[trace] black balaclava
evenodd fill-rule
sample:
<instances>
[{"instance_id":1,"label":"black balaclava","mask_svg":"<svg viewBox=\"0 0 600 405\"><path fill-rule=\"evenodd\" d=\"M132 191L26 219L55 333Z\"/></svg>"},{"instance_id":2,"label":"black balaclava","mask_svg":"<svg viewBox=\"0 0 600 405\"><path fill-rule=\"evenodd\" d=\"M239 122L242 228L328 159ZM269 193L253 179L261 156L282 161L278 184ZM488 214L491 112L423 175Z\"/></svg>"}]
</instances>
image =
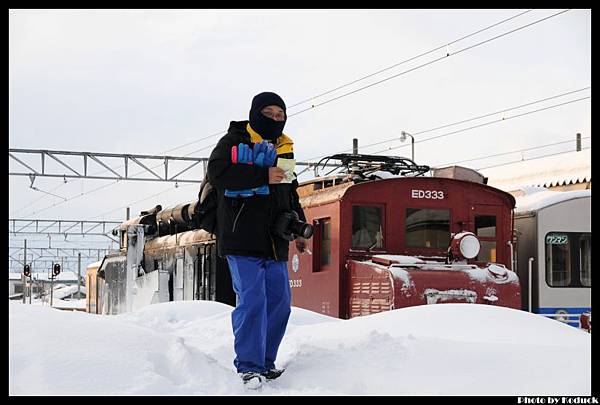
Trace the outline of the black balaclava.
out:
<instances>
[{"instance_id":1,"label":"black balaclava","mask_svg":"<svg viewBox=\"0 0 600 405\"><path fill-rule=\"evenodd\" d=\"M264 138L273 141L277 139L281 135L287 119L286 106L281 97L272 92L264 92L257 95L253 98L249 116L249 121L251 128ZM260 111L270 105L275 105L281 107L286 115L284 121L277 121L265 116Z\"/></svg>"}]
</instances>

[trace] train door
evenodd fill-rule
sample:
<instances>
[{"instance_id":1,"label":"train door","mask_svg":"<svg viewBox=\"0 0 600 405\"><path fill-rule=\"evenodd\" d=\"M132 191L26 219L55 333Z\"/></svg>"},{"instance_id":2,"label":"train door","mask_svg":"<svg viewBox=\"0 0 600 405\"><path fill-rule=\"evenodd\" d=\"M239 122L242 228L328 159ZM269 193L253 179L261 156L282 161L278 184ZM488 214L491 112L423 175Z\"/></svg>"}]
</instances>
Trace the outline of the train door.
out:
<instances>
[{"instance_id":1,"label":"train door","mask_svg":"<svg viewBox=\"0 0 600 405\"><path fill-rule=\"evenodd\" d=\"M214 273L212 255L212 244L201 244L197 249L197 253L195 277L195 286L194 297L198 300L214 300L214 287L213 292L211 295L211 285L213 284L212 280L214 277Z\"/></svg>"},{"instance_id":2,"label":"train door","mask_svg":"<svg viewBox=\"0 0 600 405\"><path fill-rule=\"evenodd\" d=\"M502 263L510 268L510 259L504 254L505 250L505 238L503 226L502 206L490 205L476 204L471 207L470 221L472 227L471 231L476 235L480 242L481 246L479 254L474 261L484 264L491 262Z\"/></svg>"},{"instance_id":3,"label":"train door","mask_svg":"<svg viewBox=\"0 0 600 405\"><path fill-rule=\"evenodd\" d=\"M183 255L178 254L176 258L176 263L173 276L173 301L179 301L183 300L184 292L184 259Z\"/></svg>"},{"instance_id":4,"label":"train door","mask_svg":"<svg viewBox=\"0 0 600 405\"><path fill-rule=\"evenodd\" d=\"M105 288L105 280L96 273L95 280L95 312L93 313L100 314L105 314L104 309L104 298L106 293Z\"/></svg>"},{"instance_id":5,"label":"train door","mask_svg":"<svg viewBox=\"0 0 600 405\"><path fill-rule=\"evenodd\" d=\"M193 294L193 299L198 300L207 300L221 302L232 306L236 306L236 297L233 289L228 266L226 259L219 257L217 253L217 248L214 242L200 244L195 252L196 256L195 265L193 269L193 283L194 287Z\"/></svg>"},{"instance_id":6,"label":"train door","mask_svg":"<svg viewBox=\"0 0 600 405\"><path fill-rule=\"evenodd\" d=\"M194 278L195 266L197 258L196 254L192 254L186 249L184 249L183 268L183 300L194 300Z\"/></svg>"},{"instance_id":7,"label":"train door","mask_svg":"<svg viewBox=\"0 0 600 405\"><path fill-rule=\"evenodd\" d=\"M96 298L96 284L97 270L89 270L86 275L86 309L88 313L97 313Z\"/></svg>"},{"instance_id":8,"label":"train door","mask_svg":"<svg viewBox=\"0 0 600 405\"><path fill-rule=\"evenodd\" d=\"M196 246L195 255L193 281L194 286L193 291L193 300L209 300L210 296L208 287L209 283L209 277L210 259L209 261L210 251L205 243Z\"/></svg>"}]
</instances>

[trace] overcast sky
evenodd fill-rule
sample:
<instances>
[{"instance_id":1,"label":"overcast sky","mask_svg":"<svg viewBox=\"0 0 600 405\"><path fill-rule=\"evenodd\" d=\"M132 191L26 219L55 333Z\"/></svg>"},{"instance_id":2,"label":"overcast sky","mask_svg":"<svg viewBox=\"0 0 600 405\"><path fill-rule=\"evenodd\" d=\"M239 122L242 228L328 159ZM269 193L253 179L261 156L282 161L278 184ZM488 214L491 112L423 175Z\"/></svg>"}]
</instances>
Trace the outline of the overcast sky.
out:
<instances>
[{"instance_id":1,"label":"overcast sky","mask_svg":"<svg viewBox=\"0 0 600 405\"><path fill-rule=\"evenodd\" d=\"M193 144L167 153L174 156L208 156L219 136L192 143L227 128L231 120L246 120L252 96L263 91L275 91L290 106L461 38L528 10L458 10L9 10L9 147L16 148L142 154L158 154L185 144ZM289 115L315 104L315 108L289 118L284 131L295 140L296 159L302 161L351 148L353 138L359 139L359 151L368 154L403 145L399 140L365 149L360 146L397 137L403 130L413 134L591 86L591 10L572 10L475 47L460 51L563 10L534 10L465 39L288 110ZM500 114L415 136L415 161L434 166L573 139L571 143L463 163L475 168L574 149L576 132L584 136L583 147L590 147L591 109L590 98L513 119L505 118L592 95L590 89L504 113L504 121L420 143L424 139L503 118ZM128 204L134 214L160 203L164 207L196 199L197 185L176 187L171 183L122 182L89 192L112 181L37 178L33 186L70 200L66 201L30 188L30 178L9 176L9 218L93 219L122 220ZM399 76L322 105L318 104L395 75ZM387 152L410 157L410 146ZM417 67L446 55L451 55L427 66ZM202 177L201 169L191 175Z\"/></svg>"}]
</instances>

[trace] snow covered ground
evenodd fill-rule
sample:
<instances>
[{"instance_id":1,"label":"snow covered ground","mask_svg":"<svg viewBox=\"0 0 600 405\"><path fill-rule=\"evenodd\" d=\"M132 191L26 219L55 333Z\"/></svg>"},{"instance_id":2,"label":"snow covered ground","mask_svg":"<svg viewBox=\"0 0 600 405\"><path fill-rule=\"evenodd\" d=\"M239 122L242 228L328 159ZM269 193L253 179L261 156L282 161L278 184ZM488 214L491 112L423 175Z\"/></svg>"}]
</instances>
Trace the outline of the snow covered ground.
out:
<instances>
[{"instance_id":1,"label":"snow covered ground","mask_svg":"<svg viewBox=\"0 0 600 405\"><path fill-rule=\"evenodd\" d=\"M512 309L476 304L446 304L412 307L349 320L340 320L294 307L287 333L280 349L277 366L287 368L283 376L255 391L245 390L233 366L233 339L230 322L231 307L216 302L188 301L152 305L131 313L115 316L94 315L9 302L9 391L11 395L342 395L591 395L591 335L577 329L543 317Z\"/></svg>"},{"instance_id":2,"label":"snow covered ground","mask_svg":"<svg viewBox=\"0 0 600 405\"><path fill-rule=\"evenodd\" d=\"M82 310L85 310L86 306L86 299L66 299L64 300L59 298L53 297L52 303L52 307L57 308L70 308ZM43 299L33 298L30 305L37 306L45 306L50 307L50 299L49 295ZM22 300L14 300L13 303L22 303ZM29 305L29 297L26 297L26 305Z\"/></svg>"}]
</instances>

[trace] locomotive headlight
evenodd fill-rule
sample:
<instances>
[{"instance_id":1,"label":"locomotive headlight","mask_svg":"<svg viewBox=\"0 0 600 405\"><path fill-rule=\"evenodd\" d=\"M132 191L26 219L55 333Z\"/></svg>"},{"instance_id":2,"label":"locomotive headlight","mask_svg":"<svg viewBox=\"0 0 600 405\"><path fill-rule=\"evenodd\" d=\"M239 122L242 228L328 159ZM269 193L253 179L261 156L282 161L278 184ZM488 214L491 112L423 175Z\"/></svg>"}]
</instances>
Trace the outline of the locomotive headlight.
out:
<instances>
[{"instance_id":1,"label":"locomotive headlight","mask_svg":"<svg viewBox=\"0 0 600 405\"><path fill-rule=\"evenodd\" d=\"M452 260L457 261L462 261L466 259L471 259L476 258L480 250L480 242L473 232L462 232L453 236L450 245L448 253Z\"/></svg>"},{"instance_id":2,"label":"locomotive headlight","mask_svg":"<svg viewBox=\"0 0 600 405\"><path fill-rule=\"evenodd\" d=\"M476 236L471 233L469 233L461 238L459 246L460 251L463 257L468 258L466 259L471 259L475 258L478 254L480 250L480 243Z\"/></svg>"},{"instance_id":3,"label":"locomotive headlight","mask_svg":"<svg viewBox=\"0 0 600 405\"><path fill-rule=\"evenodd\" d=\"M557 310L555 313L555 319L561 322L566 323L568 322L568 312L565 310L564 310L560 309L562 310Z\"/></svg>"}]
</instances>

